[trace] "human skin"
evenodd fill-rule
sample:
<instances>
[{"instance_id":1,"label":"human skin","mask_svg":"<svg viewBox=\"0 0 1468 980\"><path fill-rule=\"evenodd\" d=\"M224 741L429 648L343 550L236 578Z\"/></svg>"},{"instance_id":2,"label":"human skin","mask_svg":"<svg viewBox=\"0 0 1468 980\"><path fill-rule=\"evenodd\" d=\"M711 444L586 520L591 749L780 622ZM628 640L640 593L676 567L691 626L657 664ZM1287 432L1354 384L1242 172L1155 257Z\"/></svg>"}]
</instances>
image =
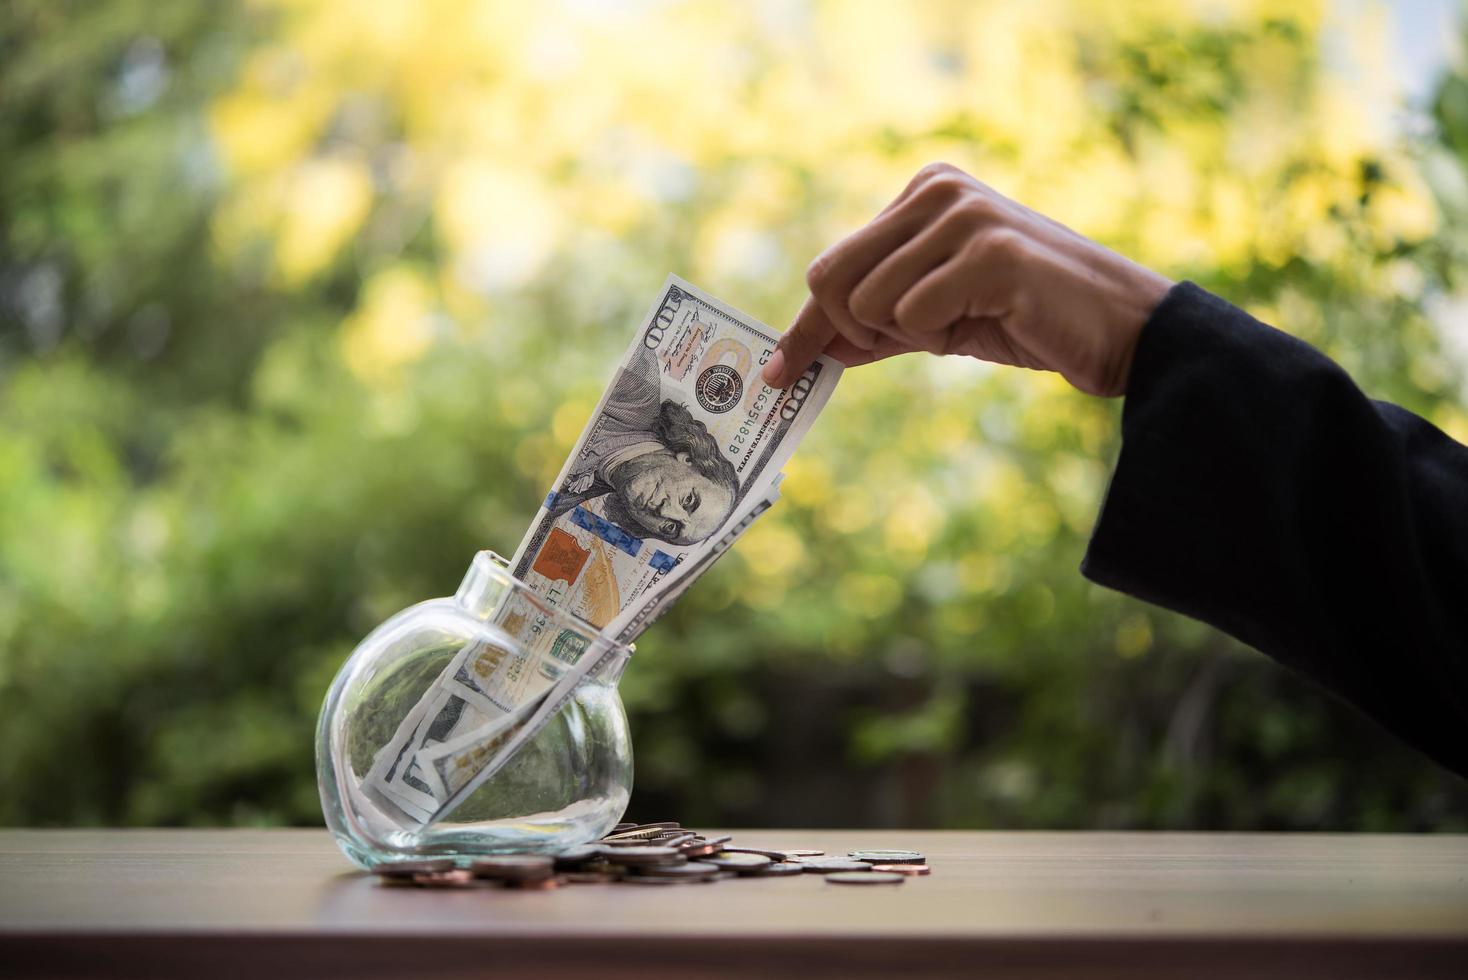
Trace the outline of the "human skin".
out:
<instances>
[{"instance_id":1,"label":"human skin","mask_svg":"<svg viewBox=\"0 0 1468 980\"><path fill-rule=\"evenodd\" d=\"M1005 197L954 166L938 163L922 168L901 194L867 225L826 250L808 268L810 296L765 367L762 377L775 388L789 386L823 352L852 367L912 351L964 355L991 362L1057 372L1081 392L1107 397L1124 395L1137 339L1148 317L1173 284L1166 278Z\"/></svg>"},{"instance_id":2,"label":"human skin","mask_svg":"<svg viewBox=\"0 0 1468 980\"><path fill-rule=\"evenodd\" d=\"M623 508L647 533L674 544L686 545L702 541L714 533L733 508L734 498L729 488L704 476L691 463L688 454L660 450L635 457L622 464L607 475Z\"/></svg>"}]
</instances>

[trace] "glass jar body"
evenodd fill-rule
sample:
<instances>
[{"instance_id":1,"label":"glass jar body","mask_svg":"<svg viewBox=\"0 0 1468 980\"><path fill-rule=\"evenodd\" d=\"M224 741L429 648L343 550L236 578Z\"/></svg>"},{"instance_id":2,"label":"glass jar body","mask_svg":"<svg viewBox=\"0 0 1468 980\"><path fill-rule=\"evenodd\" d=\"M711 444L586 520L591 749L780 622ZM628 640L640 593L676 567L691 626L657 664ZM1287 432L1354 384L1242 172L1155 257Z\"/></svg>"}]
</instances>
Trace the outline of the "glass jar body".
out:
<instances>
[{"instance_id":1,"label":"glass jar body","mask_svg":"<svg viewBox=\"0 0 1468 980\"><path fill-rule=\"evenodd\" d=\"M616 689L627 654L617 654L579 686L573 698L497 772L441 819L423 821L402 808L401 797L383 792L384 770L414 724L411 714L431 699L445 669L463 649L485 645L504 650L507 661L530 660L521 643L493 622L493 612L507 594L526 588L508 575L501 558L481 552L455 597L421 602L384 622L356 648L335 678L323 704L317 731L317 774L326 824L345 854L360 866L425 855L464 857L512 851L551 853L597 839L620 820L631 792L632 756L626 717ZM549 625L562 631L575 630L588 646L594 637L593 628L556 610L546 611L560 620Z\"/></svg>"}]
</instances>

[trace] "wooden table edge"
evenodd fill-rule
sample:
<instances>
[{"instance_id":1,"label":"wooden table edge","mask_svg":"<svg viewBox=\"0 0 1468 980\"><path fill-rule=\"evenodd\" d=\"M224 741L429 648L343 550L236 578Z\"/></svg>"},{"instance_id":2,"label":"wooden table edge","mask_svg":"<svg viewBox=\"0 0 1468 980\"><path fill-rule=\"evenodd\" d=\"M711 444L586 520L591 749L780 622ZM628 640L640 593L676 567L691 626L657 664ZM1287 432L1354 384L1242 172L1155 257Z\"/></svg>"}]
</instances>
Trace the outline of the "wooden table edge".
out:
<instances>
[{"instance_id":1,"label":"wooden table edge","mask_svg":"<svg viewBox=\"0 0 1468 980\"><path fill-rule=\"evenodd\" d=\"M438 980L493 974L620 980L624 977L840 977L993 975L1026 978L1089 976L1128 977L1300 976L1373 977L1388 974L1462 979L1468 960L1468 937L1341 936L1337 934L1221 937L1214 935L1051 935L1024 937L861 936L555 937L458 936L426 933L168 932L0 932L0 977L223 977L269 975L274 980L297 976L362 978L431 976Z\"/></svg>"}]
</instances>

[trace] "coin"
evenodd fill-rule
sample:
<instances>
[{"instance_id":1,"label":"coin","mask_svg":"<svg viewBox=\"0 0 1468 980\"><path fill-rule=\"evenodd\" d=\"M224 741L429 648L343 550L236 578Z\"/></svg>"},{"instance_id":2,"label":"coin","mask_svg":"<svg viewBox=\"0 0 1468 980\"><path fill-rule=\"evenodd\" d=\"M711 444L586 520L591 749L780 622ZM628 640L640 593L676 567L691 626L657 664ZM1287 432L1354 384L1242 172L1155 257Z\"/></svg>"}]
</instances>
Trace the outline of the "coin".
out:
<instances>
[{"instance_id":1,"label":"coin","mask_svg":"<svg viewBox=\"0 0 1468 980\"><path fill-rule=\"evenodd\" d=\"M675 839L681 835L677 832L638 829L620 834L606 837L594 842L594 846L632 846L657 845L662 846L666 840ZM690 833L686 835L688 841L696 840L696 835Z\"/></svg>"},{"instance_id":2,"label":"coin","mask_svg":"<svg viewBox=\"0 0 1468 980\"><path fill-rule=\"evenodd\" d=\"M470 866L473 873L477 877L508 881L539 880L552 877L555 862L551 857L542 855L498 855L477 859Z\"/></svg>"},{"instance_id":3,"label":"coin","mask_svg":"<svg viewBox=\"0 0 1468 980\"><path fill-rule=\"evenodd\" d=\"M603 852L598 846L588 844L568 849L553 856L554 865L558 869L570 869L579 868L586 864L599 859Z\"/></svg>"},{"instance_id":4,"label":"coin","mask_svg":"<svg viewBox=\"0 0 1468 980\"><path fill-rule=\"evenodd\" d=\"M799 875L804 872L804 867L801 863L789 862L778 862L757 868L750 872L751 876L784 876Z\"/></svg>"},{"instance_id":5,"label":"coin","mask_svg":"<svg viewBox=\"0 0 1468 980\"><path fill-rule=\"evenodd\" d=\"M631 830L612 834L601 839L598 843L603 844L612 844L623 843L640 844L660 835L661 831L656 828L635 828Z\"/></svg>"},{"instance_id":6,"label":"coin","mask_svg":"<svg viewBox=\"0 0 1468 980\"><path fill-rule=\"evenodd\" d=\"M626 870L626 866L608 860L600 859L585 864L576 870L594 873L620 874Z\"/></svg>"},{"instance_id":7,"label":"coin","mask_svg":"<svg viewBox=\"0 0 1468 980\"><path fill-rule=\"evenodd\" d=\"M672 833L680 833L681 829L676 822L662 822L658 823L634 825L626 829L614 830L602 838L602 842L607 842L619 840L646 840Z\"/></svg>"},{"instance_id":8,"label":"coin","mask_svg":"<svg viewBox=\"0 0 1468 980\"><path fill-rule=\"evenodd\" d=\"M825 881L838 884L859 885L900 884L905 881L905 876L901 874L867 871L869 872L842 872L825 875Z\"/></svg>"},{"instance_id":9,"label":"coin","mask_svg":"<svg viewBox=\"0 0 1468 980\"><path fill-rule=\"evenodd\" d=\"M456 870L419 873L413 876L412 881L417 887L436 888L459 888L474 887L476 883L474 875L469 870L455 869Z\"/></svg>"},{"instance_id":10,"label":"coin","mask_svg":"<svg viewBox=\"0 0 1468 980\"><path fill-rule=\"evenodd\" d=\"M732 840L731 836L726 835L710 839L699 837L681 846L684 854L691 858L703 858L719 853L728 842Z\"/></svg>"},{"instance_id":11,"label":"coin","mask_svg":"<svg viewBox=\"0 0 1468 980\"><path fill-rule=\"evenodd\" d=\"M619 880L618 884L643 885L675 885L683 883L682 879L671 877L660 877L641 875L632 875ZM691 880L704 881L711 880L706 878L693 879Z\"/></svg>"},{"instance_id":12,"label":"coin","mask_svg":"<svg viewBox=\"0 0 1468 980\"><path fill-rule=\"evenodd\" d=\"M517 890L537 891L552 890L560 886L560 882L555 876L545 878L516 880L504 882L507 887Z\"/></svg>"},{"instance_id":13,"label":"coin","mask_svg":"<svg viewBox=\"0 0 1468 980\"><path fill-rule=\"evenodd\" d=\"M714 864L702 862L687 862L683 864L671 865L658 865L638 866L633 868L634 874L658 877L689 878L697 878L714 876L719 874L721 869Z\"/></svg>"},{"instance_id":14,"label":"coin","mask_svg":"<svg viewBox=\"0 0 1468 980\"><path fill-rule=\"evenodd\" d=\"M706 858L707 862L719 868L744 873L748 873L756 869L762 868L774 863L772 859L764 855L726 851L722 851L717 854Z\"/></svg>"},{"instance_id":15,"label":"coin","mask_svg":"<svg viewBox=\"0 0 1468 980\"><path fill-rule=\"evenodd\" d=\"M500 886L522 890L552 890L564 884L623 884L654 885L702 882L735 877L776 877L818 873L839 884L895 884L910 876L923 876L931 873L921 852L896 849L852 850L848 856L827 857L821 850L731 846L731 835L709 837L683 827L676 820L641 824L619 822L602 840L569 848L557 854L500 854L476 859L464 869L452 858L415 858L377 864L371 869L383 886L449 889Z\"/></svg>"},{"instance_id":16,"label":"coin","mask_svg":"<svg viewBox=\"0 0 1468 980\"><path fill-rule=\"evenodd\" d=\"M456 863L451 857L441 859L417 859L377 863L371 869L372 873L383 877L410 878L415 874L441 872L454 870Z\"/></svg>"},{"instance_id":17,"label":"coin","mask_svg":"<svg viewBox=\"0 0 1468 980\"><path fill-rule=\"evenodd\" d=\"M691 832L681 832L659 836L651 839L648 843L663 846L680 847L697 839L697 835Z\"/></svg>"},{"instance_id":18,"label":"coin","mask_svg":"<svg viewBox=\"0 0 1468 980\"><path fill-rule=\"evenodd\" d=\"M785 852L779 851L740 847L724 847L723 853L731 853L754 854L770 858L772 861L779 862L786 860Z\"/></svg>"},{"instance_id":19,"label":"coin","mask_svg":"<svg viewBox=\"0 0 1468 980\"><path fill-rule=\"evenodd\" d=\"M652 846L641 847L620 847L614 853L615 860L620 863L630 865L669 864L681 864L687 859L677 848Z\"/></svg>"},{"instance_id":20,"label":"coin","mask_svg":"<svg viewBox=\"0 0 1468 980\"><path fill-rule=\"evenodd\" d=\"M870 849L872 850L854 850L849 852L849 856L854 859L867 861L873 863L885 863L889 864L902 863L925 863L925 856L919 852L906 850Z\"/></svg>"},{"instance_id":21,"label":"coin","mask_svg":"<svg viewBox=\"0 0 1468 980\"><path fill-rule=\"evenodd\" d=\"M803 871L826 874L836 872L871 872L871 863L845 858L815 858L800 862Z\"/></svg>"}]
</instances>

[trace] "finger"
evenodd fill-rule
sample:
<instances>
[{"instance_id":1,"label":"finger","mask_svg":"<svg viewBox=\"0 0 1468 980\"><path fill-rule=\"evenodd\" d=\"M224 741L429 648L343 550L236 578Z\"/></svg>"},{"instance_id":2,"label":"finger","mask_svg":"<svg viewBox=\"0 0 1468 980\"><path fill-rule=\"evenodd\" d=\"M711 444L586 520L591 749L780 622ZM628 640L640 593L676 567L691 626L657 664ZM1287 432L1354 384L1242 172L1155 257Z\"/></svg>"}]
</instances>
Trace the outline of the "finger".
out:
<instances>
[{"instance_id":1,"label":"finger","mask_svg":"<svg viewBox=\"0 0 1468 980\"><path fill-rule=\"evenodd\" d=\"M766 384L778 389L786 387L802 375L837 336L837 331L814 298L808 297L791 326L780 338L775 352L762 369L762 376Z\"/></svg>"},{"instance_id":2,"label":"finger","mask_svg":"<svg viewBox=\"0 0 1468 980\"><path fill-rule=\"evenodd\" d=\"M922 167L909 182L901 193L880 212L879 216L897 208L910 198L921 188L935 178L956 176L970 179L966 173L956 166L943 162L933 162Z\"/></svg>"},{"instance_id":3,"label":"finger","mask_svg":"<svg viewBox=\"0 0 1468 980\"><path fill-rule=\"evenodd\" d=\"M972 273L961 259L953 257L929 272L910 287L895 303L893 317L901 332L919 343L922 338L940 334L965 317L967 304L967 289Z\"/></svg>"},{"instance_id":4,"label":"finger","mask_svg":"<svg viewBox=\"0 0 1468 980\"><path fill-rule=\"evenodd\" d=\"M962 320L973 318L1002 318L1007 314L1013 285L1022 266L1028 261L1028 250L1022 235L1009 228L997 227L969 239L957 253L920 280L899 299L894 309L894 319L901 333L920 343L920 338L948 330Z\"/></svg>"},{"instance_id":5,"label":"finger","mask_svg":"<svg viewBox=\"0 0 1468 980\"><path fill-rule=\"evenodd\" d=\"M970 212L950 212L933 225L920 233L887 256L860 280L851 292L848 306L858 322L886 333L899 333L895 328L895 309L898 301L921 279L951 258L975 230L975 219Z\"/></svg>"},{"instance_id":6,"label":"finger","mask_svg":"<svg viewBox=\"0 0 1468 980\"><path fill-rule=\"evenodd\" d=\"M886 336L879 337L874 347L869 350L856 347L838 335L827 348L825 353L839 361L848 368L867 364L901 354L913 352L911 345L900 339Z\"/></svg>"},{"instance_id":7,"label":"finger","mask_svg":"<svg viewBox=\"0 0 1468 980\"><path fill-rule=\"evenodd\" d=\"M859 348L870 349L876 341L880 328L860 321L853 315L850 305L852 290L871 270L919 233L929 221L933 212L945 205L961 185L954 177L942 177L944 188L938 193L919 192L938 183L939 175L908 188L896 201L863 228L840 241L816 258L808 269L807 280L811 292L839 333Z\"/></svg>"},{"instance_id":8,"label":"finger","mask_svg":"<svg viewBox=\"0 0 1468 980\"><path fill-rule=\"evenodd\" d=\"M814 260L807 271L807 282L812 296L819 305L834 328L852 344L869 350L875 342L877 331L872 327L858 322L849 309L849 293L858 281L890 251L917 231L913 220L896 220L896 213L880 218L832 246Z\"/></svg>"}]
</instances>

